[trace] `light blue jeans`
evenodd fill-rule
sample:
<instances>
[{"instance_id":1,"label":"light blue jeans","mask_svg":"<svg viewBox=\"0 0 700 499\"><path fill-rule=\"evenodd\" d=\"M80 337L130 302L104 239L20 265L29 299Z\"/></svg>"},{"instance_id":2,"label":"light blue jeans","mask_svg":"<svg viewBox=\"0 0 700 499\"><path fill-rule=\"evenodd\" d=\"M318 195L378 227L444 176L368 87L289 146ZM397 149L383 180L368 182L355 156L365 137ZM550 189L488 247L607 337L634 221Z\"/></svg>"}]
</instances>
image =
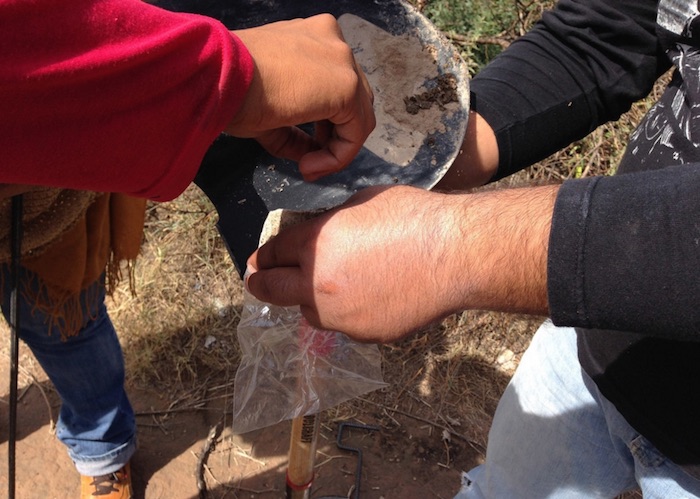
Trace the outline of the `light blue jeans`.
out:
<instances>
[{"instance_id":1,"label":"light blue jeans","mask_svg":"<svg viewBox=\"0 0 700 499\"><path fill-rule=\"evenodd\" d=\"M92 310L84 309L84 324L79 334L62 341L60 332L56 329L49 331L46 318L24 299L20 299L20 337L29 347L55 387L62 400L62 404L57 425L57 437L67 446L69 454L80 474L90 476L100 476L117 470L127 463L136 449L136 430L134 414L124 388L124 365L121 347L104 303L104 289L100 282L83 293L97 293L97 299L90 300L94 305ZM10 274L7 265L2 265L3 292L2 310L9 324L10 312ZM22 269L21 279L37 282L28 271ZM21 423L21 412L17 418Z\"/></svg>"},{"instance_id":2,"label":"light blue jeans","mask_svg":"<svg viewBox=\"0 0 700 499\"><path fill-rule=\"evenodd\" d=\"M662 455L654 446L632 428L610 402L601 395L593 382L582 370L578 360L575 331L570 328L557 328L547 321L538 331L499 403L490 432L485 463L463 475L462 488L454 499L612 498L625 491L641 488L645 499L671 499L700 497L700 483Z\"/></svg>"}]
</instances>

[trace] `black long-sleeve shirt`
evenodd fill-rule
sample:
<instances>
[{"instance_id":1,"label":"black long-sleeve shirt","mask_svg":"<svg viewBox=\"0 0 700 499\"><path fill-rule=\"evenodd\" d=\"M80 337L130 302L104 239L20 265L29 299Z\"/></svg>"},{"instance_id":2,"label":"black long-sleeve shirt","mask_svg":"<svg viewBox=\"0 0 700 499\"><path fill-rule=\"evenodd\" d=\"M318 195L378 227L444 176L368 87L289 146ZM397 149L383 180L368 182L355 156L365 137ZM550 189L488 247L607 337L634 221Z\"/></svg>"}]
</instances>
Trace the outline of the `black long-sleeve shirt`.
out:
<instances>
[{"instance_id":1,"label":"black long-sleeve shirt","mask_svg":"<svg viewBox=\"0 0 700 499\"><path fill-rule=\"evenodd\" d=\"M545 14L541 22L482 71L472 82L473 105L494 129L500 149L499 178L543 158L627 111L635 101L646 96L659 76L672 65L676 67L672 83L635 132L616 175L567 181L562 186L555 206L548 261L548 287L550 311L554 324L578 327L580 362L604 393L635 428L673 460L695 474L700 463L700 334L700 147L700 29L693 33L698 17L697 2L686 0L560 0L554 10Z\"/></svg>"}]
</instances>

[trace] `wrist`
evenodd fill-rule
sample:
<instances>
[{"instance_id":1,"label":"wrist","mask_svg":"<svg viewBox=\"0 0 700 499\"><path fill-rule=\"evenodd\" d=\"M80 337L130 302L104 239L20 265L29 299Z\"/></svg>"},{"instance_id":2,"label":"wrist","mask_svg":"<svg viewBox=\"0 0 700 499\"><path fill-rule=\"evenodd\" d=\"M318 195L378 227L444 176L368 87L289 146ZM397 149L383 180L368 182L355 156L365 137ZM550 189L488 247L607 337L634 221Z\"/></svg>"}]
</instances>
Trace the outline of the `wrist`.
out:
<instances>
[{"instance_id":1,"label":"wrist","mask_svg":"<svg viewBox=\"0 0 700 499\"><path fill-rule=\"evenodd\" d=\"M435 190L451 191L468 189L486 184L497 173L499 158L499 152L494 131L484 118L474 111L470 111L464 139L459 152L453 163L440 182L436 185Z\"/></svg>"}]
</instances>

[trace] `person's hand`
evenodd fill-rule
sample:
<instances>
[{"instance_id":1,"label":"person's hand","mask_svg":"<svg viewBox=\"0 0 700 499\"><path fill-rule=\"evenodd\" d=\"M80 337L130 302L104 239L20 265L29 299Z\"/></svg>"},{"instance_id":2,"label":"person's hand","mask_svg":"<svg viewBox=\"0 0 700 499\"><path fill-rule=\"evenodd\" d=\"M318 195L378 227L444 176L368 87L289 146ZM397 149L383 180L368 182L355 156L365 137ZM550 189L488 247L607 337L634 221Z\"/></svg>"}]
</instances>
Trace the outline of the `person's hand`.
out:
<instances>
[{"instance_id":1,"label":"person's hand","mask_svg":"<svg viewBox=\"0 0 700 499\"><path fill-rule=\"evenodd\" d=\"M302 313L314 326L343 332L358 340L384 342L394 341L423 326L462 309L483 309L546 314L546 252L556 187L510 190L467 195L440 194L409 187L397 186L367 189L355 195L343 206L309 221L283 230L251 256L248 264L253 272L247 278L248 289L260 300L283 306L300 305Z\"/></svg>"},{"instance_id":2,"label":"person's hand","mask_svg":"<svg viewBox=\"0 0 700 499\"><path fill-rule=\"evenodd\" d=\"M356 195L344 206L310 221L281 231L251 257L248 264L259 270L247 278L248 289L261 300L281 305L301 305L302 312L312 324L326 329L342 331L358 339L370 341L391 341L425 323L439 318L450 308L446 291L447 285L440 276L445 260L452 261L457 255L448 256L451 224L440 197L418 188L369 188Z\"/></svg>"},{"instance_id":3,"label":"person's hand","mask_svg":"<svg viewBox=\"0 0 700 499\"><path fill-rule=\"evenodd\" d=\"M372 103L373 95L365 76L355 61L351 49L344 40L339 25L333 16L325 14L305 19L277 22L255 28L234 31L248 49L255 63L254 78L242 107L225 131L235 136L254 138L272 154L299 162L300 171L307 180L314 180L324 175L338 171L351 162L376 124ZM315 136L311 137L295 125L315 122Z\"/></svg>"}]
</instances>

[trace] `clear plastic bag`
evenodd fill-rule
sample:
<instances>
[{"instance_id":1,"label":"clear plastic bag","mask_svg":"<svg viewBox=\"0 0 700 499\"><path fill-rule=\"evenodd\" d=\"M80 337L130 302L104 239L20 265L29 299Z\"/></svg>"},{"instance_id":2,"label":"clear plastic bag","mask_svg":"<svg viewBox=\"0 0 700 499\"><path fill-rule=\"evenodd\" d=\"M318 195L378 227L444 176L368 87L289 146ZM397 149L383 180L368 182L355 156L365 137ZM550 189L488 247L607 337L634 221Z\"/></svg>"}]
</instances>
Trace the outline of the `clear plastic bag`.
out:
<instances>
[{"instance_id":1,"label":"clear plastic bag","mask_svg":"<svg viewBox=\"0 0 700 499\"><path fill-rule=\"evenodd\" d=\"M281 421L319 412L361 395L386 386L382 379L380 354L377 345L358 343L341 333L319 330L309 325L301 314L298 307L279 307L261 302L246 291L242 315L238 328L238 337L242 352L242 358L235 378L233 428L234 433L243 433L275 424Z\"/></svg>"}]
</instances>

